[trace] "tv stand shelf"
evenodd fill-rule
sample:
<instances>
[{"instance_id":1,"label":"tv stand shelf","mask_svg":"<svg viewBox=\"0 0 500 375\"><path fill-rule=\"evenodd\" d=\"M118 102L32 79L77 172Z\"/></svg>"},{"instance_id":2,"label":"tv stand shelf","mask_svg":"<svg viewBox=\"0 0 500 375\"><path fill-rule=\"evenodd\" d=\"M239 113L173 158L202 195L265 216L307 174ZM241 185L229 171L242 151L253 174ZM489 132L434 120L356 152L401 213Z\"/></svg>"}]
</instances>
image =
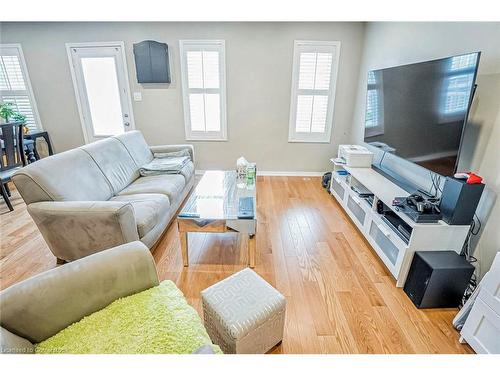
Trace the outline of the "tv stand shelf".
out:
<instances>
[{"instance_id":1,"label":"tv stand shelf","mask_svg":"<svg viewBox=\"0 0 500 375\"><path fill-rule=\"evenodd\" d=\"M396 280L397 287L403 287L410 267L413 256L415 251L451 250L460 253L469 229L469 225L461 226L449 225L442 221L430 224L417 223L405 214L397 210L392 206L392 202L395 197L407 196L410 194L371 168L355 168L336 163L332 161L334 165L331 182L330 191L365 237ZM411 228L411 234L407 242L401 238L394 227L386 223L376 209L378 200L381 201ZM375 195L371 207L367 200L361 197L350 188L353 186L361 186ZM340 169L348 172L348 176L341 176L337 173Z\"/></svg>"}]
</instances>

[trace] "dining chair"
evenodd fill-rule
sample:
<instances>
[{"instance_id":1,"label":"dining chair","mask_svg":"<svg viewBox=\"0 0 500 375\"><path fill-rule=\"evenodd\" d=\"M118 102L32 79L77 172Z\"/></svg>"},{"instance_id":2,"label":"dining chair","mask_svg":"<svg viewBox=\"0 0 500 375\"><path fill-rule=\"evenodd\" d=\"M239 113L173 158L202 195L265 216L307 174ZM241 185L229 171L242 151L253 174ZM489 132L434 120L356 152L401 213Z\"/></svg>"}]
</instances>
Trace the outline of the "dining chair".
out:
<instances>
[{"instance_id":1,"label":"dining chair","mask_svg":"<svg viewBox=\"0 0 500 375\"><path fill-rule=\"evenodd\" d=\"M7 183L10 181L12 176L17 170L26 165L26 158L24 150L23 124L17 121L16 123L0 124L0 142L1 146L0 165L0 188L1 194L5 201L10 211L14 211L9 198L11 194Z\"/></svg>"}]
</instances>

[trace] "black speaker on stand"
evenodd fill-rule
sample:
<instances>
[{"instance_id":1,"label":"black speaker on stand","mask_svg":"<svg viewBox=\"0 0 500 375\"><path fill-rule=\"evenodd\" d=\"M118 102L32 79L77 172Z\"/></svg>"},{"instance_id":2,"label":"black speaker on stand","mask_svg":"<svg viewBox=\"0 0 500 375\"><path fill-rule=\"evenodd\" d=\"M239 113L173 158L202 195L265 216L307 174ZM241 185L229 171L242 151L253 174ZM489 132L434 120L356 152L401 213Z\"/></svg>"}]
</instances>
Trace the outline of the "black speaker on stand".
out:
<instances>
[{"instance_id":1,"label":"black speaker on stand","mask_svg":"<svg viewBox=\"0 0 500 375\"><path fill-rule=\"evenodd\" d=\"M446 177L439 208L442 214L442 219L447 223L451 225L470 225L472 221L483 191L485 186L484 184L468 184L463 180L447 177Z\"/></svg>"}]
</instances>

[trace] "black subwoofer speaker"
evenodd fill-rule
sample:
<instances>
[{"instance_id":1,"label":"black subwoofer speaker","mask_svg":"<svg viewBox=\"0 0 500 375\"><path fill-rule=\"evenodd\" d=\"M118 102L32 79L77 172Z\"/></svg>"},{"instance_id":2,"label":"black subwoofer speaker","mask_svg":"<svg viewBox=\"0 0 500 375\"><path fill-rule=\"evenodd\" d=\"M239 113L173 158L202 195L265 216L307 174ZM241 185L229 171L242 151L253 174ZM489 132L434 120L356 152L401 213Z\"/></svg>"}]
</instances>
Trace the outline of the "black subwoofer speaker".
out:
<instances>
[{"instance_id":1,"label":"black subwoofer speaker","mask_svg":"<svg viewBox=\"0 0 500 375\"><path fill-rule=\"evenodd\" d=\"M406 282L404 287L404 291L418 308L439 308L458 307L474 271L474 267L454 251L428 251L424 252L416 252L414 256Z\"/></svg>"}]
</instances>

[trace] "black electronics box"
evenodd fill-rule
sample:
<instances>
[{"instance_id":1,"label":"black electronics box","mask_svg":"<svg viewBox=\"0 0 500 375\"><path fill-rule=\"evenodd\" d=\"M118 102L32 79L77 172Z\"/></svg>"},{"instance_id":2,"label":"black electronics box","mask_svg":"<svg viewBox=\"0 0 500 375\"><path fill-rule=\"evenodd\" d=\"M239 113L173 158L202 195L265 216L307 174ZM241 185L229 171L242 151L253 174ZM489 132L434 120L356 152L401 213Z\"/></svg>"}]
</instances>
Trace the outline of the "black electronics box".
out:
<instances>
[{"instance_id":1,"label":"black electronics box","mask_svg":"<svg viewBox=\"0 0 500 375\"><path fill-rule=\"evenodd\" d=\"M451 225L470 225L472 221L483 191L485 186L484 184L468 184L463 180L447 177L444 185L439 208L445 222Z\"/></svg>"},{"instance_id":2,"label":"black electronics box","mask_svg":"<svg viewBox=\"0 0 500 375\"><path fill-rule=\"evenodd\" d=\"M474 267L461 256L453 251L426 251L424 252L416 252L413 258L404 288L405 292L417 308L447 308L458 307L460 303L474 271Z\"/></svg>"},{"instance_id":3,"label":"black electronics box","mask_svg":"<svg viewBox=\"0 0 500 375\"><path fill-rule=\"evenodd\" d=\"M442 217L441 213L438 213L433 210L433 212L431 213L427 213L419 212L411 207L407 206L401 211L403 212L413 220L414 222L419 223L437 223L440 219L441 221Z\"/></svg>"},{"instance_id":4,"label":"black electronics box","mask_svg":"<svg viewBox=\"0 0 500 375\"><path fill-rule=\"evenodd\" d=\"M415 207L411 206L407 203L407 197L395 197L393 204L395 206L394 210L405 213L409 217L416 223L435 223L439 222L442 218L442 214L434 208L429 212L419 212Z\"/></svg>"}]
</instances>

